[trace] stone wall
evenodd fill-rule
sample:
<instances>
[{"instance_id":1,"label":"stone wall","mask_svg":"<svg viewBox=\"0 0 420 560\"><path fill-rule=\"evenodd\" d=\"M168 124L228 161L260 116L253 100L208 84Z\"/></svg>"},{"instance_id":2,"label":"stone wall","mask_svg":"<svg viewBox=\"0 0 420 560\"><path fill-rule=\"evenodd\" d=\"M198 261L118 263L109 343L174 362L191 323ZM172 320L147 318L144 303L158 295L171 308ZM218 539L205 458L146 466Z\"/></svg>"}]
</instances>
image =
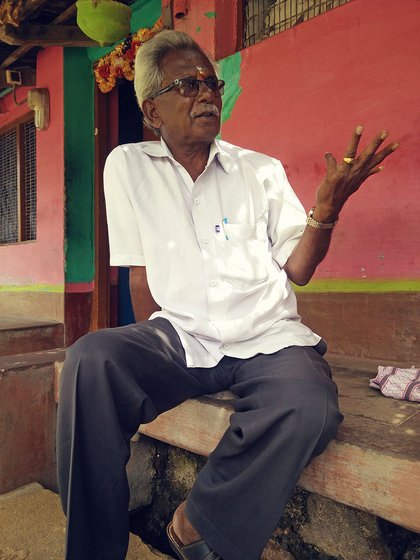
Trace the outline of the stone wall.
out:
<instances>
[{"instance_id":1,"label":"stone wall","mask_svg":"<svg viewBox=\"0 0 420 560\"><path fill-rule=\"evenodd\" d=\"M291 498L262 556L262 560L412 560L420 558L420 535L409 531L371 515L320 496L306 492L298 488ZM165 536L165 528L178 504L185 499L206 459L141 435L140 440L135 443L137 460L131 460L130 475L132 488L145 488L144 481L140 484L136 479L146 477L152 481L147 490L149 498L137 500L140 508L131 515L131 530L141 535L143 539L162 551L170 553Z\"/></svg>"}]
</instances>

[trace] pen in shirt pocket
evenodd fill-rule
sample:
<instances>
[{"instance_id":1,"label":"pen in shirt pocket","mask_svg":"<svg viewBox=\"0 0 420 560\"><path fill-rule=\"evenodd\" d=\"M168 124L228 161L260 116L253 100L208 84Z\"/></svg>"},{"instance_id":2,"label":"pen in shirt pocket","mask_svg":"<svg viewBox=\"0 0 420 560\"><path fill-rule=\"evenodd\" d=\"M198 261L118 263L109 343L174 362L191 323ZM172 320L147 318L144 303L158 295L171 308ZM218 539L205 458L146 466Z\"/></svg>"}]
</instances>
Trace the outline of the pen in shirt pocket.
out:
<instances>
[{"instance_id":1,"label":"pen in shirt pocket","mask_svg":"<svg viewBox=\"0 0 420 560\"><path fill-rule=\"evenodd\" d=\"M228 240L229 240L229 238L226 231L226 227L225 227L228 223L228 219L229 218L225 217L222 222L224 234L225 234L225 239Z\"/></svg>"},{"instance_id":2,"label":"pen in shirt pocket","mask_svg":"<svg viewBox=\"0 0 420 560\"><path fill-rule=\"evenodd\" d=\"M216 224L215 227L215 231L216 233L220 233L221 231L221 227L222 225L224 236L225 234L225 239L228 240L229 238L226 232L226 230L225 226L228 222L228 218L223 218L221 226L220 224Z\"/></svg>"}]
</instances>

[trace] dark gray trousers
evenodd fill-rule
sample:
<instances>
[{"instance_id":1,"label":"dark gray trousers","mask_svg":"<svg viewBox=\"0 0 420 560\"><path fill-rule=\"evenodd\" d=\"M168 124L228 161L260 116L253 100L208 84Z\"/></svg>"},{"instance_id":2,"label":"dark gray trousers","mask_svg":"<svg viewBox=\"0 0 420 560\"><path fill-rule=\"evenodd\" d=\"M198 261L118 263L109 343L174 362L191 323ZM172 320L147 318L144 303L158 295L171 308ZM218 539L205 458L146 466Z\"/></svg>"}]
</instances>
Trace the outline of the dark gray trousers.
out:
<instances>
[{"instance_id":1,"label":"dark gray trousers","mask_svg":"<svg viewBox=\"0 0 420 560\"><path fill-rule=\"evenodd\" d=\"M330 368L316 347L290 347L269 355L259 354L249 359L225 358L214 368L188 368L178 335L167 320L154 320L88 334L70 348L62 371L58 416L58 473L60 493L67 523L66 560L124 560L127 551L129 491L125 468L130 454L129 441L141 423L148 423L161 413L192 397L230 389L237 397L229 428L201 471L187 501L187 514L193 525L224 560L257 560L276 525L302 471L312 457L322 452L336 432L342 417L338 410L336 386L331 379Z\"/></svg>"}]
</instances>

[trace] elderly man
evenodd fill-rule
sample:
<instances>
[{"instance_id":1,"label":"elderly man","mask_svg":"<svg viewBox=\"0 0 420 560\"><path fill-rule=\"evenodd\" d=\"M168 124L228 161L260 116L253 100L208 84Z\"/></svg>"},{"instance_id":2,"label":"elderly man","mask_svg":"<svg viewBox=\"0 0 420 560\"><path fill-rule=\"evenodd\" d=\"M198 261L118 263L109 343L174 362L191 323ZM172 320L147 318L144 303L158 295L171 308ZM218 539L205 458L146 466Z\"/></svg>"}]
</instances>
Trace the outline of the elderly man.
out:
<instances>
[{"instance_id":1,"label":"elderly man","mask_svg":"<svg viewBox=\"0 0 420 560\"><path fill-rule=\"evenodd\" d=\"M191 397L229 389L237 396L229 428L199 475L186 502L180 504L167 530L170 542L179 559L210 560L258 560L305 465L325 448L342 420L330 368L322 356L327 348L323 340L300 322L290 281L306 285L326 253L343 204L397 147L395 143L379 149L388 132L381 132L357 155L362 128L356 127L343 160L338 163L331 154L326 154L326 176L318 188L313 208L307 216L288 182L279 160L216 140L219 131L223 84L203 50L187 34L165 30L142 47L137 55L135 89L146 124L156 131L161 140L119 146L109 155L104 172L112 265L130 266L131 290L137 324L88 334L70 348L62 376L58 432L59 485L68 522L66 560L122 560L126 554L128 538L128 487L125 468L129 455L129 441L141 423L151 422L157 415Z\"/></svg>"}]
</instances>

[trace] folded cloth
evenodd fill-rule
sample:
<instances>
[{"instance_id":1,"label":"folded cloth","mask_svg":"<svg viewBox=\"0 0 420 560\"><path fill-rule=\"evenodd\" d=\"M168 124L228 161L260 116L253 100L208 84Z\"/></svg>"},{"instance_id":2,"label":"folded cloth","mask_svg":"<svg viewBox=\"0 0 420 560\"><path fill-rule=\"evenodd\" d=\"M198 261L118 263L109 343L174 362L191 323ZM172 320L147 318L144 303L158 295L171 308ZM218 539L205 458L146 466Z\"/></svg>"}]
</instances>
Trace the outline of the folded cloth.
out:
<instances>
[{"instance_id":1,"label":"folded cloth","mask_svg":"<svg viewBox=\"0 0 420 560\"><path fill-rule=\"evenodd\" d=\"M405 369L388 366L378 366L378 374L375 378L370 380L369 386L380 390L385 396L403 400L420 402L420 369L413 367Z\"/></svg>"}]
</instances>

